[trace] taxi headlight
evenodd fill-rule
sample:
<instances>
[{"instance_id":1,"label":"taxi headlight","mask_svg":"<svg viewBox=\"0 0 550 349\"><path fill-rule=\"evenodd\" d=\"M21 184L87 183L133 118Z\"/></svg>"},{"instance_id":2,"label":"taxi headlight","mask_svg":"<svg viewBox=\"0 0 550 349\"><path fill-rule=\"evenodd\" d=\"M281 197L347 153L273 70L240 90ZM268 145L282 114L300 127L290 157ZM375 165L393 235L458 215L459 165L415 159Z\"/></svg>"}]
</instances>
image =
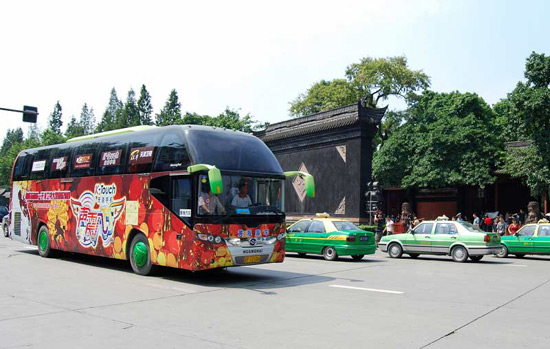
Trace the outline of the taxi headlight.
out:
<instances>
[{"instance_id":1,"label":"taxi headlight","mask_svg":"<svg viewBox=\"0 0 550 349\"><path fill-rule=\"evenodd\" d=\"M286 237L286 233L281 233L277 235L277 240L281 240L285 238Z\"/></svg>"}]
</instances>

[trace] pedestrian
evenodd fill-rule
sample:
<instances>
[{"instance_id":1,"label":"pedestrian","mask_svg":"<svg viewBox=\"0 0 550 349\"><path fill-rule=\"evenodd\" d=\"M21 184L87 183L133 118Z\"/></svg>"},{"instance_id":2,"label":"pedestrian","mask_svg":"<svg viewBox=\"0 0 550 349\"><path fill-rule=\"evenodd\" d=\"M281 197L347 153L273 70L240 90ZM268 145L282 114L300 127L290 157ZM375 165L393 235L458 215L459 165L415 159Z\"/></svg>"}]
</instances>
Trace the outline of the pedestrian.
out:
<instances>
[{"instance_id":1,"label":"pedestrian","mask_svg":"<svg viewBox=\"0 0 550 349\"><path fill-rule=\"evenodd\" d=\"M486 214L483 222L484 224L485 232L491 232L492 230L492 220L488 214Z\"/></svg>"},{"instance_id":2,"label":"pedestrian","mask_svg":"<svg viewBox=\"0 0 550 349\"><path fill-rule=\"evenodd\" d=\"M521 225L523 225L525 224L526 214L524 210L525 209L520 208L520 210L518 214L518 219L519 219L518 223Z\"/></svg>"},{"instance_id":3,"label":"pedestrian","mask_svg":"<svg viewBox=\"0 0 550 349\"><path fill-rule=\"evenodd\" d=\"M384 228L384 222L383 215L382 213L378 213L375 217L375 222L376 226L375 233L375 240L377 247L381 238Z\"/></svg>"},{"instance_id":4,"label":"pedestrian","mask_svg":"<svg viewBox=\"0 0 550 349\"><path fill-rule=\"evenodd\" d=\"M460 221L459 222L463 221L462 215L461 213L457 213L456 217L456 221Z\"/></svg>"},{"instance_id":5,"label":"pedestrian","mask_svg":"<svg viewBox=\"0 0 550 349\"><path fill-rule=\"evenodd\" d=\"M502 236L504 235L507 230L507 226L503 216L501 214L496 221L495 219L496 223L495 232Z\"/></svg>"},{"instance_id":6,"label":"pedestrian","mask_svg":"<svg viewBox=\"0 0 550 349\"><path fill-rule=\"evenodd\" d=\"M507 231L507 234L505 235L515 235L521 226L518 222L517 218L512 218L512 222L508 227L506 231Z\"/></svg>"},{"instance_id":7,"label":"pedestrian","mask_svg":"<svg viewBox=\"0 0 550 349\"><path fill-rule=\"evenodd\" d=\"M393 230L394 224L394 223L390 216L387 216L386 218L385 227L383 231L384 234L385 232L385 235L393 235L394 229Z\"/></svg>"},{"instance_id":8,"label":"pedestrian","mask_svg":"<svg viewBox=\"0 0 550 349\"><path fill-rule=\"evenodd\" d=\"M480 228L480 218L478 216L477 212L474 212L473 215L474 218L473 223L474 227L478 228L479 230Z\"/></svg>"}]
</instances>

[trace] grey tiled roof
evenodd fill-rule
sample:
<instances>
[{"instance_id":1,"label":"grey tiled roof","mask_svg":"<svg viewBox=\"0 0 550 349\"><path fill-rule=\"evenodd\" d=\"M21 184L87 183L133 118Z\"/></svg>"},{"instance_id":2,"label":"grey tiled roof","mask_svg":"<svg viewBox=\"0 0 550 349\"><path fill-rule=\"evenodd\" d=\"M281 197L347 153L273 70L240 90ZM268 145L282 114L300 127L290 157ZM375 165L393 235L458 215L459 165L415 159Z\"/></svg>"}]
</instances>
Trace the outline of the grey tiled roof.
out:
<instances>
[{"instance_id":1,"label":"grey tiled roof","mask_svg":"<svg viewBox=\"0 0 550 349\"><path fill-rule=\"evenodd\" d=\"M370 108L364 107L359 103L345 106L319 113L293 119L269 125L266 129L255 133L254 134L265 142L305 135L348 126L356 124L371 124L375 125L379 124L387 108Z\"/></svg>"}]
</instances>

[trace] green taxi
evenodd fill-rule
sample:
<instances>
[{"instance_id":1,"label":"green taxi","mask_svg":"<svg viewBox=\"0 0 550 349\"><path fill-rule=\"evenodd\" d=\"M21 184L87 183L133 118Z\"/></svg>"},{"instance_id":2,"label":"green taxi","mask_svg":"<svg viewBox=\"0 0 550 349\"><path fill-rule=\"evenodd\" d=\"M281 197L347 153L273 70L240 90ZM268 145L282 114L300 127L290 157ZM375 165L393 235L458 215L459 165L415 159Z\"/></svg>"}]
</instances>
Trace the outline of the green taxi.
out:
<instances>
[{"instance_id":1,"label":"green taxi","mask_svg":"<svg viewBox=\"0 0 550 349\"><path fill-rule=\"evenodd\" d=\"M308 253L315 254L322 254L325 259L331 261L335 260L340 256L351 256L352 260L359 261L367 254L374 254L376 250L376 246L374 237L374 233L362 230L351 222L336 218L331 218L327 215L319 215L315 218L309 219L304 219L296 222L287 229L286 242L286 252L297 252L301 257Z\"/></svg>"},{"instance_id":2,"label":"green taxi","mask_svg":"<svg viewBox=\"0 0 550 349\"><path fill-rule=\"evenodd\" d=\"M400 258L404 252L412 258L417 258L420 254L443 255L449 255L457 262L465 262L469 258L473 261L478 261L482 259L484 255L492 254L496 254L501 250L500 237L497 233L486 233L474 226L470 223L462 221L437 220L435 221L425 221L406 233L393 235L384 236L379 243L379 247L382 252L387 252L391 258Z\"/></svg>"},{"instance_id":3,"label":"green taxi","mask_svg":"<svg viewBox=\"0 0 550 349\"><path fill-rule=\"evenodd\" d=\"M505 236L501 238L502 247L497 256L503 258L508 256L508 254L514 254L517 258L521 258L527 254L550 255L550 224L546 221L541 221L538 223L528 224L519 229L515 235Z\"/></svg>"}]
</instances>

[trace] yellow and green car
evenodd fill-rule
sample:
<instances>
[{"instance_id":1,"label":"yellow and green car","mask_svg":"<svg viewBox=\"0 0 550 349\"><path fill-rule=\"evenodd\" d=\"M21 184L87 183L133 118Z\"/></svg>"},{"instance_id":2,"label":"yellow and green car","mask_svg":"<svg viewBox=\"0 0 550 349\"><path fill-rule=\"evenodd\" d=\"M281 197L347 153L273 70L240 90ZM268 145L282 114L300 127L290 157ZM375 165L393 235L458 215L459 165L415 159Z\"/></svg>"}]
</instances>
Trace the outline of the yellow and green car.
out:
<instances>
[{"instance_id":1,"label":"yellow and green car","mask_svg":"<svg viewBox=\"0 0 550 349\"><path fill-rule=\"evenodd\" d=\"M391 258L400 258L404 252L412 258L417 258L420 254L443 255L449 255L457 262L465 262L468 258L476 262L482 259L484 255L493 254L497 254L501 250L500 237L497 233L485 233L478 228L467 222L461 221L435 220L437 221L425 221L406 233L386 236L382 237L379 246L382 252L387 252Z\"/></svg>"},{"instance_id":2,"label":"yellow and green car","mask_svg":"<svg viewBox=\"0 0 550 349\"><path fill-rule=\"evenodd\" d=\"M325 218L304 219L296 222L287 229L286 244L286 252L297 252L301 257L308 253L313 254L322 254L325 259L331 261L335 260L340 256L350 256L353 260L358 261L368 254L374 254L376 250L376 246L374 237L374 233L362 230L351 222L336 218L329 218L325 216L320 216Z\"/></svg>"},{"instance_id":3,"label":"yellow and green car","mask_svg":"<svg viewBox=\"0 0 550 349\"><path fill-rule=\"evenodd\" d=\"M544 221L538 223L528 224L524 226L513 235L507 236L503 236L501 239L502 246L497 256L502 258L506 257L510 254L514 254L518 258L522 258L527 254L550 255L550 223Z\"/></svg>"}]
</instances>

